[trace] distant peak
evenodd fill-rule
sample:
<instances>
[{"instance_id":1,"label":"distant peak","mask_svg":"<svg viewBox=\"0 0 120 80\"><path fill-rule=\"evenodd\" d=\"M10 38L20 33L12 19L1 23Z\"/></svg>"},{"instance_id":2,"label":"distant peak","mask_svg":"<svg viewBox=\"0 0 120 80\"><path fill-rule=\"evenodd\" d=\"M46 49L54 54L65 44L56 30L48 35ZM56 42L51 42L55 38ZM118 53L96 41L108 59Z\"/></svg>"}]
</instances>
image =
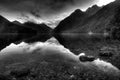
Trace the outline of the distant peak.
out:
<instances>
[{"instance_id":1,"label":"distant peak","mask_svg":"<svg viewBox=\"0 0 120 80\"><path fill-rule=\"evenodd\" d=\"M96 6L98 5L92 5L94 6L90 7L86 10L86 12L89 16L93 15L103 7Z\"/></svg>"},{"instance_id":2,"label":"distant peak","mask_svg":"<svg viewBox=\"0 0 120 80\"><path fill-rule=\"evenodd\" d=\"M93 5L93 6L88 8L87 11L93 9L97 9L101 8L97 5Z\"/></svg>"},{"instance_id":3,"label":"distant peak","mask_svg":"<svg viewBox=\"0 0 120 80\"><path fill-rule=\"evenodd\" d=\"M96 5L93 5L94 6L91 6L95 8L100 6Z\"/></svg>"},{"instance_id":4,"label":"distant peak","mask_svg":"<svg viewBox=\"0 0 120 80\"><path fill-rule=\"evenodd\" d=\"M73 12L76 13L81 13L79 14L83 13L85 12L83 12L79 9L77 9Z\"/></svg>"},{"instance_id":5,"label":"distant peak","mask_svg":"<svg viewBox=\"0 0 120 80\"><path fill-rule=\"evenodd\" d=\"M13 21L13 23L18 24L22 24L18 21L17 20Z\"/></svg>"},{"instance_id":6,"label":"distant peak","mask_svg":"<svg viewBox=\"0 0 120 80\"><path fill-rule=\"evenodd\" d=\"M74 16L81 17L79 16L84 15L84 11L83 13L80 9L76 9L70 16Z\"/></svg>"}]
</instances>

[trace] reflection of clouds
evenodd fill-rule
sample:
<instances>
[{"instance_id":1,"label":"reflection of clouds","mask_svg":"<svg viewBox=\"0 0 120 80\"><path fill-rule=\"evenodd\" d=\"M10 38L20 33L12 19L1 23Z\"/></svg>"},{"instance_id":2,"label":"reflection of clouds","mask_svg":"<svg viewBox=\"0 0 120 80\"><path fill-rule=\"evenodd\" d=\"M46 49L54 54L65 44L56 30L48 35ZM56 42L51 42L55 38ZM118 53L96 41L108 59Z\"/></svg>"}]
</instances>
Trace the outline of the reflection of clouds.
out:
<instances>
[{"instance_id":1,"label":"reflection of clouds","mask_svg":"<svg viewBox=\"0 0 120 80\"><path fill-rule=\"evenodd\" d=\"M120 70L116 67L110 63L99 59L97 59L91 63L96 66L98 66L96 67L106 73L114 75L120 75Z\"/></svg>"},{"instance_id":2,"label":"reflection of clouds","mask_svg":"<svg viewBox=\"0 0 120 80\"><path fill-rule=\"evenodd\" d=\"M48 41L44 42L46 43L38 42L30 44L25 43L23 42L17 45L13 43L11 44L0 52L1 56L5 55L14 54L19 54L17 53L21 54L20 53L24 55L26 53L35 53L33 54L38 53L39 53L43 55L51 55L55 54L56 55L57 54L63 56L67 58L67 57L73 59L77 58L76 57L76 55L75 55L67 49L65 48L61 45L60 46L58 42L57 45L54 43L53 44L50 40Z\"/></svg>"},{"instance_id":3,"label":"reflection of clouds","mask_svg":"<svg viewBox=\"0 0 120 80\"><path fill-rule=\"evenodd\" d=\"M112 72L113 70L113 69L117 71L119 71L119 69L118 69L110 63L108 62L102 61L104 60L97 59L96 60L92 62L92 63L98 67L100 69L106 72Z\"/></svg>"},{"instance_id":4,"label":"reflection of clouds","mask_svg":"<svg viewBox=\"0 0 120 80\"><path fill-rule=\"evenodd\" d=\"M99 58L93 61L94 62L90 62L80 63L83 64L85 66L90 67L94 69L97 69L104 72L112 74L110 73L114 73L115 75L120 74L120 70L116 67L110 63L105 61L101 60ZM78 55L80 56L85 56L85 53L81 53L81 54Z\"/></svg>"},{"instance_id":5,"label":"reflection of clouds","mask_svg":"<svg viewBox=\"0 0 120 80\"><path fill-rule=\"evenodd\" d=\"M40 58L42 56L52 56L50 57L54 56L52 59L54 60L55 58L56 60L55 56L53 55L56 55L60 57L61 61L64 61L69 62L76 65L78 67L85 66L87 69L89 66L89 69L95 69L109 73L111 73L118 74L120 71L114 66L112 64L99 59L97 59L92 62L80 62L79 59L80 56L85 55L85 53L82 53L78 55L76 55L70 51L71 50L65 48L64 46L60 45L58 41L54 38L51 39L45 42L39 42L28 44L23 42L17 45L12 43L12 44L7 47L0 52L0 57L4 56L5 55L6 55L8 59L9 57L9 55L12 54L12 55L15 54L19 54L23 55L27 54L31 55L36 54L37 58ZM31 56L27 57L26 56L26 60L28 58L29 61L29 58L30 57L30 58L34 59L33 56ZM5 57L3 58L4 60L5 58ZM36 60L36 57L35 58Z\"/></svg>"},{"instance_id":6,"label":"reflection of clouds","mask_svg":"<svg viewBox=\"0 0 120 80\"><path fill-rule=\"evenodd\" d=\"M28 47L27 46L27 44L23 42L21 43L18 45L17 45L13 43L6 47L5 49L1 50L0 55L1 56L13 54L17 54L23 52L24 52L24 48ZM23 47L23 45L24 45L24 46Z\"/></svg>"}]
</instances>

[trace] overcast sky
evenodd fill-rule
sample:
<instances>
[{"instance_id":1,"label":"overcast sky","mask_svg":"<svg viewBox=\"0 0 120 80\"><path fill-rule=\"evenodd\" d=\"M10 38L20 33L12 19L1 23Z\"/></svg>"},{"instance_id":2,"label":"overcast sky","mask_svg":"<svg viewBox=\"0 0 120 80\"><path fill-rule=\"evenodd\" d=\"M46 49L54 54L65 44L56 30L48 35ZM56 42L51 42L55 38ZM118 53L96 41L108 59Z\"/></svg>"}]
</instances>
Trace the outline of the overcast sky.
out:
<instances>
[{"instance_id":1,"label":"overcast sky","mask_svg":"<svg viewBox=\"0 0 120 80\"><path fill-rule=\"evenodd\" d=\"M78 8L84 11L89 7L95 4L99 5L100 6L105 5L115 0L0 0L0 14L2 15L11 21L17 20L21 22L27 21L31 21L39 23L44 22L52 26L54 26L61 20L67 16L76 9Z\"/></svg>"}]
</instances>

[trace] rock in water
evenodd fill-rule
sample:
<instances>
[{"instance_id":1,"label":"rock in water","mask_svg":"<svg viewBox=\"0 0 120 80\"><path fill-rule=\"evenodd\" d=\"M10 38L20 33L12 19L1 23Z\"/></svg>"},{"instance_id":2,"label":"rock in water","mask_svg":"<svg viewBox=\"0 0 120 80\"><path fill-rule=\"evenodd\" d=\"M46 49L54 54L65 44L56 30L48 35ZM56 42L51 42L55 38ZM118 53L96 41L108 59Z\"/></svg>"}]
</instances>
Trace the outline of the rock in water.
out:
<instances>
[{"instance_id":1,"label":"rock in water","mask_svg":"<svg viewBox=\"0 0 120 80\"><path fill-rule=\"evenodd\" d=\"M95 57L91 56L80 56L79 59L81 62L91 62L95 60Z\"/></svg>"}]
</instances>

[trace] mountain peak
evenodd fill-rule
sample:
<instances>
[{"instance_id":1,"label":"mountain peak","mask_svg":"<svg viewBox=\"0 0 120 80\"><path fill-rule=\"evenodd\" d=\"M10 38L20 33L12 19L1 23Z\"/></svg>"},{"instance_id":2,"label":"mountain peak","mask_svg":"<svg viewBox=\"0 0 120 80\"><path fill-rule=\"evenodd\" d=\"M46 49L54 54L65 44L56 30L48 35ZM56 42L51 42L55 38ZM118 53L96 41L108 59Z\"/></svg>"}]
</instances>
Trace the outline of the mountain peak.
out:
<instances>
[{"instance_id":1,"label":"mountain peak","mask_svg":"<svg viewBox=\"0 0 120 80\"><path fill-rule=\"evenodd\" d=\"M88 8L87 10L94 8L95 10L95 8L99 8L99 6L95 4L96 5L92 5L94 6Z\"/></svg>"},{"instance_id":2,"label":"mountain peak","mask_svg":"<svg viewBox=\"0 0 120 80\"><path fill-rule=\"evenodd\" d=\"M84 14L84 12L83 12L79 9L77 9L70 15L73 16L71 15L79 17L80 16Z\"/></svg>"},{"instance_id":3,"label":"mountain peak","mask_svg":"<svg viewBox=\"0 0 120 80\"><path fill-rule=\"evenodd\" d=\"M76 9L75 12L76 13L83 13L80 9Z\"/></svg>"},{"instance_id":4,"label":"mountain peak","mask_svg":"<svg viewBox=\"0 0 120 80\"><path fill-rule=\"evenodd\" d=\"M94 6L88 8L86 11L87 14L89 15L93 15L102 8L96 5L92 5Z\"/></svg>"},{"instance_id":5,"label":"mountain peak","mask_svg":"<svg viewBox=\"0 0 120 80\"><path fill-rule=\"evenodd\" d=\"M16 20L12 22L15 24L22 24L18 21Z\"/></svg>"}]
</instances>

